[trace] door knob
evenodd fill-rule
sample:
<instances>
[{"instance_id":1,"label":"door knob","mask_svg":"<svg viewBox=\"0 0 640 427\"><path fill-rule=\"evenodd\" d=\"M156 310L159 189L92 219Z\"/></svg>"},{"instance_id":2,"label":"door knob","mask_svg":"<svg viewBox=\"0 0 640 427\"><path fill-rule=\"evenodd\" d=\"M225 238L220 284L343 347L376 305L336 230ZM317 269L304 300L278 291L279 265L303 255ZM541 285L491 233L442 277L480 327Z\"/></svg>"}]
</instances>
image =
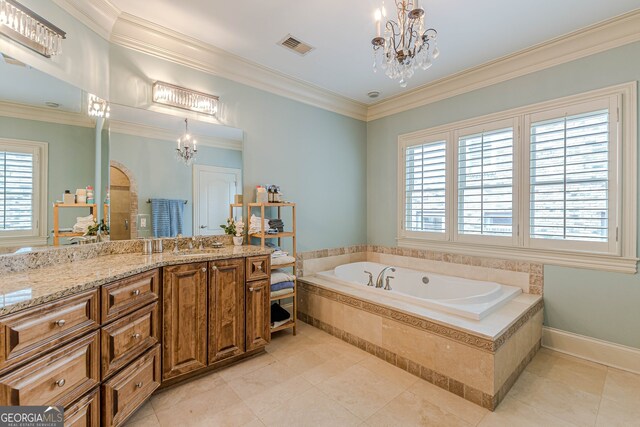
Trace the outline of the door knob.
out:
<instances>
[{"instance_id":1,"label":"door knob","mask_svg":"<svg viewBox=\"0 0 640 427\"><path fill-rule=\"evenodd\" d=\"M205 225L201 225L200 228L203 229L207 228L207 226Z\"/></svg>"}]
</instances>

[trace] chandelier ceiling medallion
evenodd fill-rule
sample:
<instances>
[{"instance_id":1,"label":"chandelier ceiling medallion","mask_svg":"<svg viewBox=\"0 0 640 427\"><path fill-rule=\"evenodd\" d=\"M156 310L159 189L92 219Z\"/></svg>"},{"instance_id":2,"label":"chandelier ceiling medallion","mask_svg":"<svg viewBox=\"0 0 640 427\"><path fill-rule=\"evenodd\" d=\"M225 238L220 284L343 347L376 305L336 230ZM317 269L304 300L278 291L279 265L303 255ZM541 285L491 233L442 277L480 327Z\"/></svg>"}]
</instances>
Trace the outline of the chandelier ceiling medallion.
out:
<instances>
[{"instance_id":1,"label":"chandelier ceiling medallion","mask_svg":"<svg viewBox=\"0 0 640 427\"><path fill-rule=\"evenodd\" d=\"M425 70L432 66L432 61L439 56L439 50L436 43L437 31L432 28L425 29L424 21L425 11L420 6L420 0L395 0L397 12L397 20L386 19L386 11L383 4L382 8L375 11L376 36L372 40L374 56L373 68L376 73L379 65L384 71L386 75L392 79L399 80L400 87L406 87L408 79L412 77L415 71L419 68ZM382 22L385 18L384 33L382 33Z\"/></svg>"},{"instance_id":2,"label":"chandelier ceiling medallion","mask_svg":"<svg viewBox=\"0 0 640 427\"><path fill-rule=\"evenodd\" d=\"M197 142L195 138L189 133L188 124L188 119L185 119L185 133L177 140L178 144L176 151L176 155L178 159L183 161L186 166L188 166L192 164L197 154Z\"/></svg>"}]
</instances>

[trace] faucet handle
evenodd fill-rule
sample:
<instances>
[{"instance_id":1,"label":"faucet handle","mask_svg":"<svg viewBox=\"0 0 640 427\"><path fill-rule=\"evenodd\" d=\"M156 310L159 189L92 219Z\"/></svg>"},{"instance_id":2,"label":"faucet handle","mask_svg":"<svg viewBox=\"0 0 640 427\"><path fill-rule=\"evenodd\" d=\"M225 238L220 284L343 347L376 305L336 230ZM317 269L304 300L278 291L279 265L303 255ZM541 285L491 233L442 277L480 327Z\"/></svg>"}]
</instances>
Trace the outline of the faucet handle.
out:
<instances>
[{"instance_id":1,"label":"faucet handle","mask_svg":"<svg viewBox=\"0 0 640 427\"><path fill-rule=\"evenodd\" d=\"M369 279L367 285L368 286L373 286L373 275L372 273L368 271L365 271L363 272L369 275Z\"/></svg>"},{"instance_id":2,"label":"faucet handle","mask_svg":"<svg viewBox=\"0 0 640 427\"><path fill-rule=\"evenodd\" d=\"M385 285L384 289L389 291L393 289L391 287L390 284L390 279L394 279L396 277L392 276L387 276L385 281Z\"/></svg>"}]
</instances>

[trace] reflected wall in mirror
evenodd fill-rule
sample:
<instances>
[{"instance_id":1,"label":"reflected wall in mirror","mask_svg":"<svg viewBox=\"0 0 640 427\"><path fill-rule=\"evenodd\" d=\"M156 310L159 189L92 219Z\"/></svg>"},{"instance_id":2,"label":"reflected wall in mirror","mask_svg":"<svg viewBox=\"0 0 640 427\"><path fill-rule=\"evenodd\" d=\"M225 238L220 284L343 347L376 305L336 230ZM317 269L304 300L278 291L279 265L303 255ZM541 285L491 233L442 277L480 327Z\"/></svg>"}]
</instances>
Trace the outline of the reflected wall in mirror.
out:
<instances>
[{"instance_id":1,"label":"reflected wall in mirror","mask_svg":"<svg viewBox=\"0 0 640 427\"><path fill-rule=\"evenodd\" d=\"M90 208L59 208L56 216L54 205L58 201L62 202L65 189L74 195L77 189L84 189L88 186L95 187L96 215L97 220L104 218L102 203L108 177L109 144L106 132L86 113L87 95L80 89L50 76L0 53L0 245L4 252L12 252L18 248L53 244L54 239L52 231L56 224L61 231L60 244L69 244L70 238L84 233L72 233L78 217L91 215Z\"/></svg>"},{"instance_id":2,"label":"reflected wall in mirror","mask_svg":"<svg viewBox=\"0 0 640 427\"><path fill-rule=\"evenodd\" d=\"M172 237L179 233L185 236L212 235L224 234L219 225L226 223L235 194L242 194L242 152L243 130L213 123L212 119L198 114L165 108L142 109L112 104L109 124L110 158L110 227L112 240L147 237ZM197 141L198 153L192 165L187 165L176 155L177 141L185 132L185 118L189 118L189 131ZM233 215L240 217L242 213L236 210ZM150 200L163 200L152 204Z\"/></svg>"}]
</instances>

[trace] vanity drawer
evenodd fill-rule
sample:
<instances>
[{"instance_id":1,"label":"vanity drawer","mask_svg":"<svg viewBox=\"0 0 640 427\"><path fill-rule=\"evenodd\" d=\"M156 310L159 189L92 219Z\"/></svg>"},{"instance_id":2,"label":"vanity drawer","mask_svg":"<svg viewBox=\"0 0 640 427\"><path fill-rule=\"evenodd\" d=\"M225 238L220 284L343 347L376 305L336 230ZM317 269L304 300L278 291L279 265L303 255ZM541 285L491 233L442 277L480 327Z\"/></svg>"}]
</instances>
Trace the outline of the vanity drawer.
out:
<instances>
[{"instance_id":1,"label":"vanity drawer","mask_svg":"<svg viewBox=\"0 0 640 427\"><path fill-rule=\"evenodd\" d=\"M102 322L105 323L116 319L158 299L160 274L158 269L143 273L102 286Z\"/></svg>"},{"instance_id":2,"label":"vanity drawer","mask_svg":"<svg viewBox=\"0 0 640 427\"><path fill-rule=\"evenodd\" d=\"M63 347L24 366L0 378L0 405L7 406L22 405L20 406L32 405L67 406L99 384L100 380L99 371L99 335L97 331L89 335Z\"/></svg>"},{"instance_id":3,"label":"vanity drawer","mask_svg":"<svg viewBox=\"0 0 640 427\"><path fill-rule=\"evenodd\" d=\"M101 359L102 378L105 379L149 349L159 342L158 302L154 303L116 321L101 329L102 361Z\"/></svg>"},{"instance_id":4,"label":"vanity drawer","mask_svg":"<svg viewBox=\"0 0 640 427\"><path fill-rule=\"evenodd\" d=\"M103 411L102 426L119 426L140 406L144 403L159 386L161 379L160 350L160 344L155 347L102 385Z\"/></svg>"},{"instance_id":5,"label":"vanity drawer","mask_svg":"<svg viewBox=\"0 0 640 427\"><path fill-rule=\"evenodd\" d=\"M255 257L246 257L246 280L249 281L265 279L269 277L270 261L270 256L259 256Z\"/></svg>"},{"instance_id":6,"label":"vanity drawer","mask_svg":"<svg viewBox=\"0 0 640 427\"><path fill-rule=\"evenodd\" d=\"M88 292L62 299L51 303L45 304L9 315L0 320L0 371L6 371L6 368L75 338L83 334L99 327L98 289Z\"/></svg>"},{"instance_id":7,"label":"vanity drawer","mask_svg":"<svg viewBox=\"0 0 640 427\"><path fill-rule=\"evenodd\" d=\"M64 427L100 427L100 398L99 387L89 394L83 397L69 407L65 409L64 418Z\"/></svg>"}]
</instances>

